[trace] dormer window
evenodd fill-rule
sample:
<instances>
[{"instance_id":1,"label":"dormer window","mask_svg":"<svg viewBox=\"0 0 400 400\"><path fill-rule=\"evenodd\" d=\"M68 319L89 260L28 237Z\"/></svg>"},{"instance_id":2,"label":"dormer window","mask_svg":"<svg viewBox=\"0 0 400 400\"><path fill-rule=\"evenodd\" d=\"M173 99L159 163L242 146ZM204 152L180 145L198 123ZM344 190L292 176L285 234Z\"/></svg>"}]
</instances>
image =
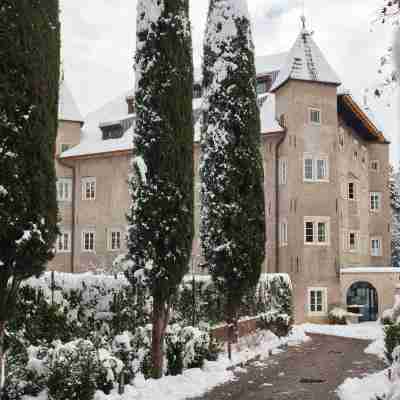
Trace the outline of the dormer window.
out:
<instances>
[{"instance_id":1,"label":"dormer window","mask_svg":"<svg viewBox=\"0 0 400 400\"><path fill-rule=\"evenodd\" d=\"M112 139L116 139L122 137L123 135L123 133L121 125L117 124L118 125L111 125L106 127L102 127L103 139L104 140Z\"/></svg>"},{"instance_id":2,"label":"dormer window","mask_svg":"<svg viewBox=\"0 0 400 400\"><path fill-rule=\"evenodd\" d=\"M271 86L272 82L272 78L270 75L266 75L257 79L257 87L256 87L258 95L263 94L268 92Z\"/></svg>"}]
</instances>

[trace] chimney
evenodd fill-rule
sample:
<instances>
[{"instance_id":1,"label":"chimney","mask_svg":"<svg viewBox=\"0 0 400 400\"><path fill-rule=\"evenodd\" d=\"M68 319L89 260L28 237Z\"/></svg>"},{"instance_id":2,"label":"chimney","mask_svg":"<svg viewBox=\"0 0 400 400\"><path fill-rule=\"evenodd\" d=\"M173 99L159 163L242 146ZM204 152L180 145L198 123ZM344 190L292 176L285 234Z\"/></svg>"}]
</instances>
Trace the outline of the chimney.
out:
<instances>
[{"instance_id":1,"label":"chimney","mask_svg":"<svg viewBox=\"0 0 400 400\"><path fill-rule=\"evenodd\" d=\"M126 101L128 106L128 114L133 114L134 112L134 96L132 95L130 95L126 97Z\"/></svg>"}]
</instances>

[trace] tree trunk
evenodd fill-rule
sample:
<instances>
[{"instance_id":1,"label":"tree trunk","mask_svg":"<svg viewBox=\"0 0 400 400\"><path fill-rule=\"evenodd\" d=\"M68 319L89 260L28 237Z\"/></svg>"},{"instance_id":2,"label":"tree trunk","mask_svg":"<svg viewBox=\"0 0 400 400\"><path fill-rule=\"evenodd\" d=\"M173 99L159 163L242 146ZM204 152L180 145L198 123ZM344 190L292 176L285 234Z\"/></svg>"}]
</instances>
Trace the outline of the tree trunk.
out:
<instances>
[{"instance_id":1,"label":"tree trunk","mask_svg":"<svg viewBox=\"0 0 400 400\"><path fill-rule=\"evenodd\" d=\"M6 322L4 321L0 321L0 399L4 398L3 397L3 391L5 383L5 359L4 338L5 334Z\"/></svg>"},{"instance_id":2,"label":"tree trunk","mask_svg":"<svg viewBox=\"0 0 400 400\"><path fill-rule=\"evenodd\" d=\"M232 358L232 344L236 342L236 334L237 322L235 308L233 304L228 304L227 308L227 312L228 318L227 317L228 329L228 339L227 343L228 351L228 357L231 362Z\"/></svg>"},{"instance_id":3,"label":"tree trunk","mask_svg":"<svg viewBox=\"0 0 400 400\"><path fill-rule=\"evenodd\" d=\"M164 303L164 302L154 299L153 308L153 315L152 338L152 376L154 379L158 379L162 377L163 373L164 349L164 338L166 329L168 322L169 311L169 306Z\"/></svg>"}]
</instances>

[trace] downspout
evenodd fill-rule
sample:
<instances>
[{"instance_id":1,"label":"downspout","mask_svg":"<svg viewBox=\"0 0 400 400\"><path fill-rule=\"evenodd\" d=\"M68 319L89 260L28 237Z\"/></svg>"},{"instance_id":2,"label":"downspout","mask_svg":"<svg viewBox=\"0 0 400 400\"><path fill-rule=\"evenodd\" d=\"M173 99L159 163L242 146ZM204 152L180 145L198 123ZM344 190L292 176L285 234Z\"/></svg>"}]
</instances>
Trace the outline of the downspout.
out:
<instances>
[{"instance_id":1,"label":"downspout","mask_svg":"<svg viewBox=\"0 0 400 400\"><path fill-rule=\"evenodd\" d=\"M277 143L275 150L275 252L276 262L275 260L276 268L276 273L279 273L280 269L280 259L279 236L280 212L279 201L280 203L279 179L279 150L281 145L286 137L286 129L284 123L283 126L285 129L284 133ZM284 122L283 115L281 118L281 122Z\"/></svg>"},{"instance_id":2,"label":"downspout","mask_svg":"<svg viewBox=\"0 0 400 400\"><path fill-rule=\"evenodd\" d=\"M75 188L76 176L76 166L67 164L65 161L60 158L58 158L59 163L68 169L72 170L72 190L71 219L71 266L70 264L71 269L71 273L74 273L75 247L75 231L76 225L75 221L76 209L76 192Z\"/></svg>"}]
</instances>

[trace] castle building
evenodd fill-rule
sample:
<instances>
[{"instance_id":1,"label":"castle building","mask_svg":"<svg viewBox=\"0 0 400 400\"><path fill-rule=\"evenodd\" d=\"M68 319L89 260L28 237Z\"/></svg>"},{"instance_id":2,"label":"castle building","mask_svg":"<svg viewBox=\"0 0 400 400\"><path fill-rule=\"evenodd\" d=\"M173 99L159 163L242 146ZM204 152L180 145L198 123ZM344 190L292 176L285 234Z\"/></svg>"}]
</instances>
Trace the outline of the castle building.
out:
<instances>
[{"instance_id":1,"label":"castle building","mask_svg":"<svg viewBox=\"0 0 400 400\"><path fill-rule=\"evenodd\" d=\"M361 315L361 320L375 320L382 311L392 305L393 294L400 275L391 265L391 214L389 188L389 144L367 106L358 104L349 92L342 89L340 80L316 44L311 33L303 28L289 52L257 58L256 63L261 120L262 152L265 174L266 234L264 272L289 273L294 289L295 316L297 321L325 321L330 307L341 304ZM74 272L108 268L116 256L125 252L126 213L129 206L128 186L127 182L133 145L134 114L133 91L128 92L88 116L82 129L83 121L67 87L63 84L61 90L57 164L58 194L61 222L61 235L57 243L57 254L50 266L55 270ZM201 84L194 86L195 146L195 172L198 171L201 103ZM196 271L201 256L198 236L199 214L199 180L196 172L196 236L193 244L192 271Z\"/></svg>"}]
</instances>

